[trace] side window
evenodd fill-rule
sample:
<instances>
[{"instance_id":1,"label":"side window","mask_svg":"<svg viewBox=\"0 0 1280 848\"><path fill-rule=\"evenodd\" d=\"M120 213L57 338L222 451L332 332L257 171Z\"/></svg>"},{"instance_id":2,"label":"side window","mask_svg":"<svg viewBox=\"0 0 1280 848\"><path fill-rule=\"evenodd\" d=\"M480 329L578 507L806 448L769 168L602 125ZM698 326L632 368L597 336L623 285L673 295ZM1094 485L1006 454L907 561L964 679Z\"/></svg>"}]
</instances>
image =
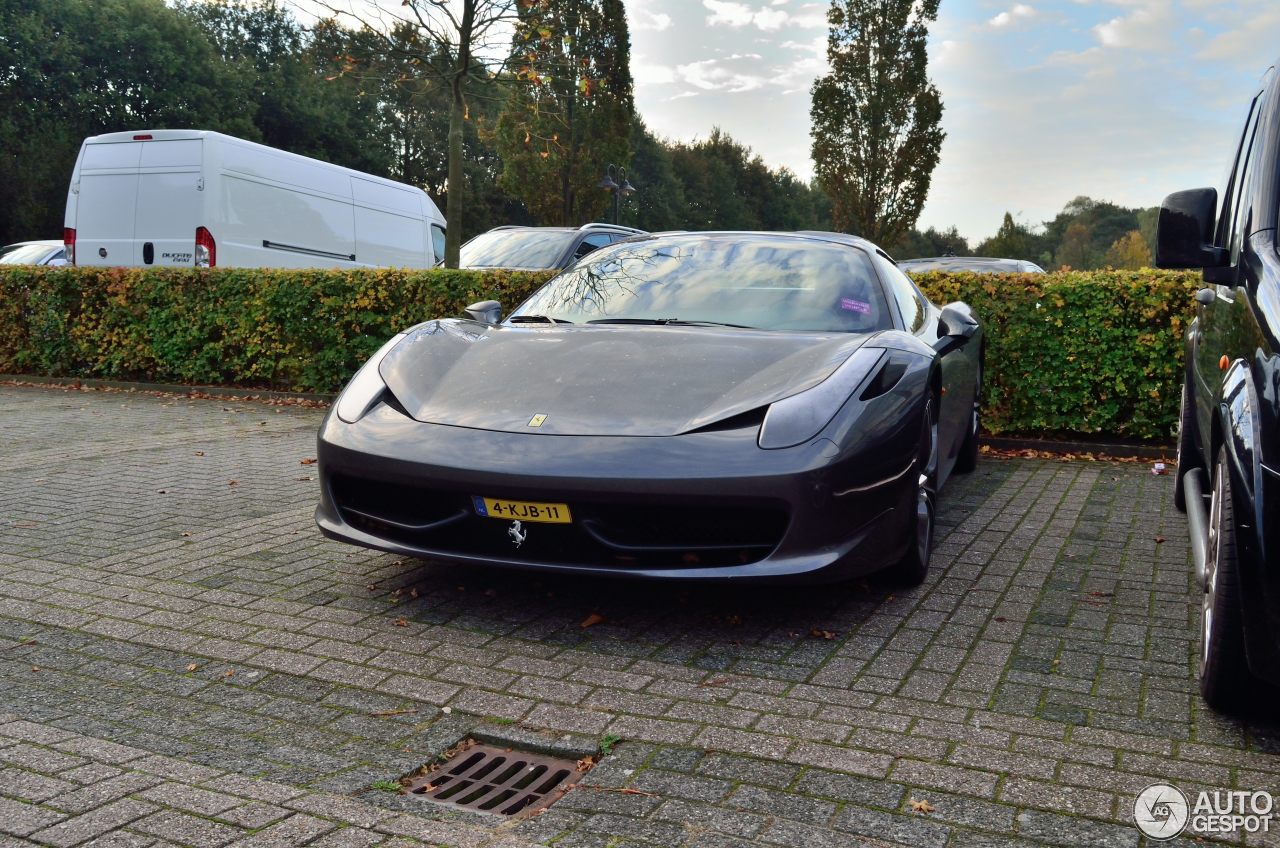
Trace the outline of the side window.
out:
<instances>
[{"instance_id":1,"label":"side window","mask_svg":"<svg viewBox=\"0 0 1280 848\"><path fill-rule=\"evenodd\" d=\"M1260 96L1254 106L1242 140L1240 155L1240 164L1236 172L1236 182L1231 203L1232 208L1229 234L1227 244L1230 250L1230 261L1233 266L1237 264L1242 247L1250 204L1250 176L1253 170L1252 160L1256 148L1255 141L1259 117L1263 110L1263 96Z\"/></svg>"},{"instance_id":2,"label":"side window","mask_svg":"<svg viewBox=\"0 0 1280 848\"><path fill-rule=\"evenodd\" d=\"M439 226L433 224L430 229L431 233L432 246L434 254L434 258L438 261L443 259L445 254L445 245L446 237L445 230Z\"/></svg>"},{"instance_id":3,"label":"side window","mask_svg":"<svg viewBox=\"0 0 1280 848\"><path fill-rule=\"evenodd\" d=\"M924 297L909 278L883 253L877 252L875 260L879 274L893 300L897 303L905 328L910 332L915 333L919 331L925 321L926 309Z\"/></svg>"},{"instance_id":4,"label":"side window","mask_svg":"<svg viewBox=\"0 0 1280 848\"><path fill-rule=\"evenodd\" d=\"M1238 199L1242 192L1241 179L1246 166L1250 143L1260 110L1261 93L1251 102L1244 129L1238 142L1236 154L1220 198L1221 205L1215 241L1217 245L1225 247L1230 246L1233 235L1232 231Z\"/></svg>"},{"instance_id":5,"label":"side window","mask_svg":"<svg viewBox=\"0 0 1280 848\"><path fill-rule=\"evenodd\" d=\"M605 233L599 233L585 236L575 251L573 258L576 260L585 256L597 249L611 243L612 239L611 234Z\"/></svg>"}]
</instances>

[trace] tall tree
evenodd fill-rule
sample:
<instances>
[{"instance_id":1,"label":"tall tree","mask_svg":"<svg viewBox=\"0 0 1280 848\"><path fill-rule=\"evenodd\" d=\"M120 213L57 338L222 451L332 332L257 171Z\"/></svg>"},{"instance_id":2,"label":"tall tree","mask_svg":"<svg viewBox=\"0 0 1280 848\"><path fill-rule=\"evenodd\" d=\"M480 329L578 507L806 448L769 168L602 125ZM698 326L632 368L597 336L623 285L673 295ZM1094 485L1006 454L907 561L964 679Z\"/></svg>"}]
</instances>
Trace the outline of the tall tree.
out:
<instances>
[{"instance_id":1,"label":"tall tree","mask_svg":"<svg viewBox=\"0 0 1280 848\"><path fill-rule=\"evenodd\" d=\"M1093 234L1089 225L1081 221L1074 221L1067 226L1062 240L1054 254L1054 260L1060 267L1078 270L1091 269L1097 267L1100 261L1093 248Z\"/></svg>"},{"instance_id":2,"label":"tall tree","mask_svg":"<svg viewBox=\"0 0 1280 848\"><path fill-rule=\"evenodd\" d=\"M1132 230L1112 244L1108 250L1104 261L1107 266L1118 269L1131 270L1137 270L1151 266L1152 254L1140 230Z\"/></svg>"},{"instance_id":3,"label":"tall tree","mask_svg":"<svg viewBox=\"0 0 1280 848\"><path fill-rule=\"evenodd\" d=\"M600 215L608 196L596 186L610 163L624 165L630 160L630 137L634 106L629 34L622 0L522 0L512 45L514 73L523 84L514 86L498 124L498 151L504 162L502 182L506 189L522 199L536 218L547 224L575 225Z\"/></svg>"},{"instance_id":4,"label":"tall tree","mask_svg":"<svg viewBox=\"0 0 1280 848\"><path fill-rule=\"evenodd\" d=\"M832 0L828 15L829 30L827 54L832 73L817 80L812 90L812 153L818 180L832 197L834 226L878 242L890 242L914 226L923 207L945 134L939 126L943 108L939 91L928 78L926 44L928 24L936 19L939 0Z\"/></svg>"},{"instance_id":5,"label":"tall tree","mask_svg":"<svg viewBox=\"0 0 1280 848\"><path fill-rule=\"evenodd\" d=\"M1002 258L1020 259L1047 265L1052 255L1046 248L1042 237L1033 232L1028 225L1015 221L1011 213L1006 212L1001 225L995 236L982 241L975 249L975 255Z\"/></svg>"},{"instance_id":6,"label":"tall tree","mask_svg":"<svg viewBox=\"0 0 1280 848\"><path fill-rule=\"evenodd\" d=\"M364 90L350 80L327 81L323 78L332 72L330 52L334 47L325 38L333 31L334 21L321 21L308 32L278 0L229 3L224 0L187 0L178 8L199 26L219 54L228 73L239 74L243 99L252 109L253 121L264 144L383 176L391 176L392 150L378 114L378 99L362 96Z\"/></svg>"},{"instance_id":7,"label":"tall tree","mask_svg":"<svg viewBox=\"0 0 1280 848\"><path fill-rule=\"evenodd\" d=\"M897 259L904 259L945 256L949 255L960 256L970 256L972 252L966 239L958 232L957 227L953 226L942 232L931 226L923 232L913 228L895 242L884 247Z\"/></svg>"},{"instance_id":8,"label":"tall tree","mask_svg":"<svg viewBox=\"0 0 1280 848\"><path fill-rule=\"evenodd\" d=\"M252 104L246 104L239 77L225 66L199 28L161 0L0 0L0 244L19 239L56 237L61 232L65 197L79 144L84 137L105 132L161 127L213 129L256 139Z\"/></svg>"},{"instance_id":9,"label":"tall tree","mask_svg":"<svg viewBox=\"0 0 1280 848\"><path fill-rule=\"evenodd\" d=\"M378 39L389 59L410 62L445 85L448 91L447 176L445 266L457 267L466 211L463 188L466 178L465 155L465 124L470 120L469 101L478 83L483 85L502 72L510 55L504 43L507 28L515 21L516 0L402 0L399 6L390 8L347 0L346 9L333 5L338 0L318 0L335 15L348 15L360 22L371 37ZM411 39L401 35L407 26L414 33Z\"/></svg>"}]
</instances>

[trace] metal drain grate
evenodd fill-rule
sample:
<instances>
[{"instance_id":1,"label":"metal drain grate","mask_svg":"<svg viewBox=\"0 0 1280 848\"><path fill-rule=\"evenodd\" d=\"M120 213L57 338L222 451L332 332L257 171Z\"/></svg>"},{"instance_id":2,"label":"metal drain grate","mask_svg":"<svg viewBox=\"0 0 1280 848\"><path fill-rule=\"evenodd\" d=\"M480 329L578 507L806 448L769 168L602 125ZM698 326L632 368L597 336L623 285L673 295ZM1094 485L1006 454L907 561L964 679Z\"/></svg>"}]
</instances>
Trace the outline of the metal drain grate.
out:
<instances>
[{"instance_id":1,"label":"metal drain grate","mask_svg":"<svg viewBox=\"0 0 1280 848\"><path fill-rule=\"evenodd\" d=\"M550 805L561 797L595 762L590 758L578 762L476 743L469 745L462 743L449 760L427 772L409 779L404 786L407 793L454 806L508 816L526 814Z\"/></svg>"}]
</instances>

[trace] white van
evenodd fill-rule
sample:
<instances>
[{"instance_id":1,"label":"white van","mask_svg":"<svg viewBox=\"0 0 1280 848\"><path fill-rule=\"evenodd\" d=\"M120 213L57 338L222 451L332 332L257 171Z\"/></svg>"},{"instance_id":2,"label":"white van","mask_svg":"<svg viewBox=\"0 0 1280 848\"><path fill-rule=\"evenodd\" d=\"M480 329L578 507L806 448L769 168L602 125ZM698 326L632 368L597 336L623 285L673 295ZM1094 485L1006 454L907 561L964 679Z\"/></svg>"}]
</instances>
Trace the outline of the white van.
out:
<instances>
[{"instance_id":1,"label":"white van","mask_svg":"<svg viewBox=\"0 0 1280 848\"><path fill-rule=\"evenodd\" d=\"M288 268L386 266L428 268L444 256L445 220L431 197L418 188L214 132L189 130L153 130L105 134L85 139L76 162L67 197L64 237L69 262L79 265L112 266L265 267Z\"/></svg>"}]
</instances>

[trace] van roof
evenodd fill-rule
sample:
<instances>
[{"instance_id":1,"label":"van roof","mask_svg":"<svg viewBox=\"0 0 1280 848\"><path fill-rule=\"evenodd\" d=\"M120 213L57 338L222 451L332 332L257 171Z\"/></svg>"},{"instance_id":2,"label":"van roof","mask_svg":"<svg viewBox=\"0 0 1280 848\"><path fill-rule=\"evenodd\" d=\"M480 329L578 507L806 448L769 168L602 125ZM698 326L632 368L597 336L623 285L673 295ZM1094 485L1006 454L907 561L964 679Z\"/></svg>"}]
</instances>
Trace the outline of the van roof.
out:
<instances>
[{"instance_id":1,"label":"van roof","mask_svg":"<svg viewBox=\"0 0 1280 848\"><path fill-rule=\"evenodd\" d=\"M320 162L360 178L398 187L408 187L421 192L431 204L431 208L440 214L439 209L426 191L416 186L299 154L282 149L213 131L192 129L139 129L103 134L86 138L84 144L128 143L147 140L162 141L199 139L209 138L224 140L232 144L252 147L273 153L314 162Z\"/></svg>"}]
</instances>

